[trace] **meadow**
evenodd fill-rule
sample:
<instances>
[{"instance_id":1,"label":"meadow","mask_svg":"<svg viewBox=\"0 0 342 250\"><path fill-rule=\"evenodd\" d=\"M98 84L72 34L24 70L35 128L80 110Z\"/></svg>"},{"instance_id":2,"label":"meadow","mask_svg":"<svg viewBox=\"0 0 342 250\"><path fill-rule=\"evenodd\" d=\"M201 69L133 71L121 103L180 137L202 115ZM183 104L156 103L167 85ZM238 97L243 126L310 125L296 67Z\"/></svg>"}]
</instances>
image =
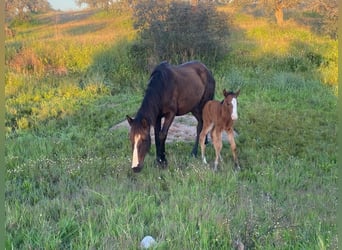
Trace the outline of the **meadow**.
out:
<instances>
[{"instance_id":1,"label":"meadow","mask_svg":"<svg viewBox=\"0 0 342 250\"><path fill-rule=\"evenodd\" d=\"M336 217L337 205L337 41L313 33L309 28L290 20L281 28L262 17L257 18L244 13L234 14L234 26L229 43L230 49L224 59L210 66L216 80L216 99L223 99L222 90L242 88L239 98L239 118L235 127L239 134L236 140L242 171L233 171L233 163L229 145L225 143L222 152L223 160L217 173L201 163L201 159L190 157L192 143L178 142L167 144L166 148L169 165L167 169L159 169L155 164L155 148L146 156L144 169L137 175L130 170L131 152L127 129L109 130L112 126L124 120L127 114L133 116L139 107L149 76L148 72L134 70L134 60L128 50L136 35L129 15L87 11L72 13L51 13L38 16L35 21L16 25L16 36L7 38L5 42L6 62L5 88L6 104L5 183L6 249L138 249L141 239L146 235L152 235L157 241L156 249L232 249L242 244L248 249L338 249ZM207 159L213 161L214 149L207 146Z\"/></svg>"}]
</instances>

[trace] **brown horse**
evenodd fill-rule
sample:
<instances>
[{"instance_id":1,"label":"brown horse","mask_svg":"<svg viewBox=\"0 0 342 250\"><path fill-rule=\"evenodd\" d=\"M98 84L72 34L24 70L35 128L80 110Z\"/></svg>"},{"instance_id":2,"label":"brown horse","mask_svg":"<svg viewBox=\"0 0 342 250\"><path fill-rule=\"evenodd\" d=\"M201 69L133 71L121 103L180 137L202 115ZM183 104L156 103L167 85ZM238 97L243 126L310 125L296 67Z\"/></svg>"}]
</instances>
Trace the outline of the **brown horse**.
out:
<instances>
[{"instance_id":1,"label":"brown horse","mask_svg":"<svg viewBox=\"0 0 342 250\"><path fill-rule=\"evenodd\" d=\"M165 62L158 65L152 72L146 92L141 105L134 119L128 116L127 119L131 127L130 132L130 139L133 152L132 165L133 172L138 172L142 169L145 156L149 150L151 144L150 127L154 127L156 151L157 162L164 167L168 165L165 155L165 142L169 128L173 121L175 116L180 116L190 112L194 115L198 122L197 127L197 134L195 144L192 150L192 154L196 156L198 147L199 134L202 129L202 110L206 102L213 99L215 90L215 81L211 73L203 63L193 61L176 66L173 66ZM165 119L162 127L161 120L163 116Z\"/></svg>"},{"instance_id":2,"label":"brown horse","mask_svg":"<svg viewBox=\"0 0 342 250\"><path fill-rule=\"evenodd\" d=\"M228 139L230 144L236 169L240 169L236 151L236 146L234 138L234 128L233 130L234 121L238 119L237 106L237 98L240 92L239 89L236 93L223 90L224 100L221 102L214 100L209 101L205 104L202 117L203 119L203 126L202 130L200 134L200 140L202 159L205 164L207 163L205 156L205 138L209 131L211 132L211 136L215 151L216 156L214 165L214 169L217 170L217 167L219 158L222 160L220 153L222 148L222 132L226 131L228 135Z\"/></svg>"}]
</instances>

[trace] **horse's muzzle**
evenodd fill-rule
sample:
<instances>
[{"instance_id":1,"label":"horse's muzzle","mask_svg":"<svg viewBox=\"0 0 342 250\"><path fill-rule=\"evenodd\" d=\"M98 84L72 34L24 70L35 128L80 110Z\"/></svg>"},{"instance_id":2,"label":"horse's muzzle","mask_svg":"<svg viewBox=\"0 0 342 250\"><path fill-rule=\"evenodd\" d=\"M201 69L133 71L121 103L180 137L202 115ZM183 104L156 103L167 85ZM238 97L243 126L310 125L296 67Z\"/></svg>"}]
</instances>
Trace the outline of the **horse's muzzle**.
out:
<instances>
[{"instance_id":1,"label":"horse's muzzle","mask_svg":"<svg viewBox=\"0 0 342 250\"><path fill-rule=\"evenodd\" d=\"M135 173L139 173L142 169L142 165L138 164L137 166L133 167L132 168L133 172Z\"/></svg>"}]
</instances>

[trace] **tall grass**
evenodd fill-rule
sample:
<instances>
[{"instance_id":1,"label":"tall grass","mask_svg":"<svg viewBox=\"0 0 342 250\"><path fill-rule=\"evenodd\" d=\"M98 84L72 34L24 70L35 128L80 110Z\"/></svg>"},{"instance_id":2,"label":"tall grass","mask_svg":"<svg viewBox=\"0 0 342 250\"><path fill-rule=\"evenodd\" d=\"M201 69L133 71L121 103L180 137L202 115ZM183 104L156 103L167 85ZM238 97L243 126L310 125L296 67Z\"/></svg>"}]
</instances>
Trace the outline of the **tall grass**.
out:
<instances>
[{"instance_id":1,"label":"tall grass","mask_svg":"<svg viewBox=\"0 0 342 250\"><path fill-rule=\"evenodd\" d=\"M18 28L18 37L6 41L6 60L10 62L24 48L30 48L44 64L42 73L17 71L8 62L6 72L6 188L5 192L6 232L6 249L138 249L140 240L146 235L152 235L157 241L156 249L231 249L240 244L250 249L337 249L337 228L336 223L337 201L337 169L336 156L337 110L334 89L323 80L323 68L331 73L331 79L335 78L337 49L335 43L312 34L302 27L277 28L260 19L255 20L245 15L239 17L231 39L232 51L212 68L217 83L216 99L222 99L222 90L241 88L239 99L239 119L236 125L239 135L236 139L242 171L234 172L229 145L224 143L219 171L215 172L203 165L200 159L190 157L192 143L178 142L166 144L169 167L165 170L157 168L154 161L155 148L147 155L143 171L139 174L133 174L130 168L131 150L126 129L109 130L113 125L123 120L126 114L134 115L140 104L148 76L148 72L135 72L128 51L132 32L124 24L125 30L118 30L120 22L128 22L125 17L111 19L108 15L98 14L76 21L66 21L51 29L44 26L45 22ZM44 70L46 65L61 65L69 71L65 74L59 75ZM110 29L126 36L110 41ZM47 64L42 60L52 53L56 44L56 57ZM208 158L213 158L214 150L208 145ZM87 29L84 23L97 23ZM277 50L276 40L281 41ZM42 40L35 45L36 38ZM322 61L318 66L315 60ZM56 28L60 31L56 37ZM79 47L74 45L82 41Z\"/></svg>"}]
</instances>

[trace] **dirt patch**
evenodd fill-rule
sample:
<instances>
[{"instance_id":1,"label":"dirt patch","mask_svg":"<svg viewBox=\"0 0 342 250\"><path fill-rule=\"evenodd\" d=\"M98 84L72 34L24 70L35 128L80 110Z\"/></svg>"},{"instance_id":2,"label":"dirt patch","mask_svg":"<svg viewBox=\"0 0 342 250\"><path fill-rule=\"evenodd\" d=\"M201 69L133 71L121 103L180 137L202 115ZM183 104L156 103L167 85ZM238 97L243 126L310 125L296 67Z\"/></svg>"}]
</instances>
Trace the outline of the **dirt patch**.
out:
<instances>
[{"instance_id":1,"label":"dirt patch","mask_svg":"<svg viewBox=\"0 0 342 250\"><path fill-rule=\"evenodd\" d=\"M168 143L177 141L190 142L194 142L194 141L196 137L196 131L197 121L194 117L194 116L188 114L188 115L181 116L175 117L175 118L169 130L166 142ZM129 125L127 121L127 120L124 121L119 123L113 126L110 130L115 130L119 128L126 128L128 133L129 129ZM152 143L154 143L154 131L152 127L151 129L151 135ZM226 133L223 133L223 140L227 141L227 137Z\"/></svg>"}]
</instances>

